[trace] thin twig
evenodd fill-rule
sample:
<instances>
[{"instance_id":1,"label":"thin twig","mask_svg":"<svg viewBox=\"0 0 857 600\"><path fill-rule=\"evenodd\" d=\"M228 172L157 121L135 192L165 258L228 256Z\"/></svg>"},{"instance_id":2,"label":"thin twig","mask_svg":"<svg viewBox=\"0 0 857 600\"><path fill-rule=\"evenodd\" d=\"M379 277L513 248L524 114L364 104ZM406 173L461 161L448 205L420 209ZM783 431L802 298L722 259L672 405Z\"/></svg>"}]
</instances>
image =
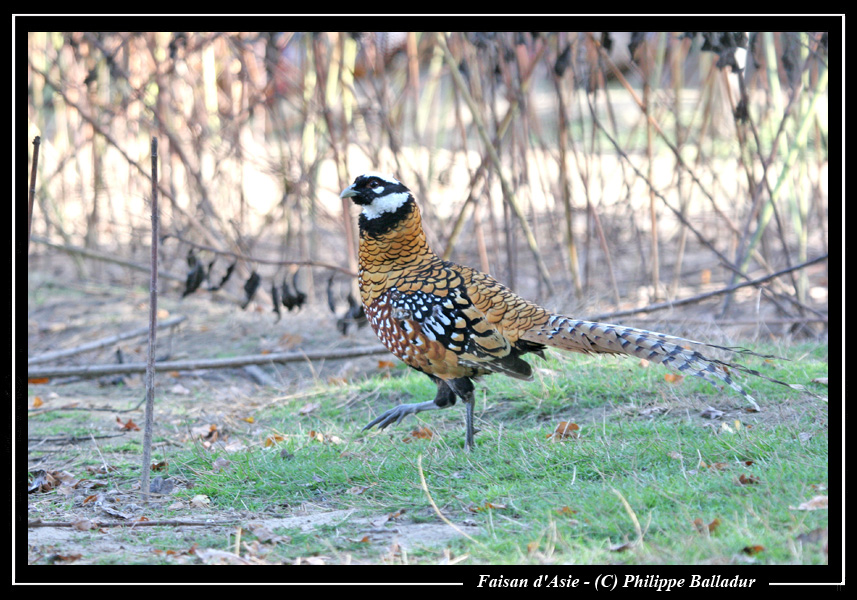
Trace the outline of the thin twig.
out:
<instances>
[{"instance_id":1,"label":"thin twig","mask_svg":"<svg viewBox=\"0 0 857 600\"><path fill-rule=\"evenodd\" d=\"M143 500L147 502L149 498L149 478L151 467L151 448L153 424L154 402L155 348L157 325L158 243L159 237L158 180L157 162L158 156L158 138L153 137L151 143L151 178L152 186L151 209L151 261L149 325L146 372L146 398L142 464L141 493Z\"/></svg>"},{"instance_id":2,"label":"thin twig","mask_svg":"<svg viewBox=\"0 0 857 600\"><path fill-rule=\"evenodd\" d=\"M66 253L120 265L134 270L146 272L150 272L150 266L118 258L113 254L106 254L74 245L64 245L53 242L45 238L38 236L33 236L32 241ZM183 282L187 279L185 276L179 275L163 270L159 270L159 276L160 278Z\"/></svg>"},{"instance_id":3,"label":"thin twig","mask_svg":"<svg viewBox=\"0 0 857 600\"><path fill-rule=\"evenodd\" d=\"M632 544L634 546L639 546L642 542L644 533L635 512L622 494L614 488L610 489L618 496L630 518L634 526L637 538Z\"/></svg>"},{"instance_id":4,"label":"thin twig","mask_svg":"<svg viewBox=\"0 0 857 600\"><path fill-rule=\"evenodd\" d=\"M500 182L506 204L513 210L519 222L527 243L534 255L538 269L551 296L554 292L551 274L544 262L535 237L517 200L513 190L502 170L502 163L483 123L475 102L468 90L452 54L447 45L445 35L440 33L437 38L449 68L454 83L470 109L475 124ZM530 70L522 78L522 92L528 87L529 77L533 67L538 61L545 47L541 45L530 66Z\"/></svg>"},{"instance_id":5,"label":"thin twig","mask_svg":"<svg viewBox=\"0 0 857 600\"><path fill-rule=\"evenodd\" d=\"M28 359L28 365L39 364L105 347L127 339L139 336L148 333L150 327L146 326L83 344L77 347L54 351L35 356ZM187 319L185 315L181 315L156 324L158 329L174 326L179 324Z\"/></svg>"},{"instance_id":6,"label":"thin twig","mask_svg":"<svg viewBox=\"0 0 857 600\"><path fill-rule=\"evenodd\" d=\"M445 523L459 533L467 538L471 541L480 545L481 546L485 545L469 535L448 519L440 510L433 499L428 489L421 463L422 458L422 454L419 454L417 464L419 474L422 488L435 512L441 519Z\"/></svg>"},{"instance_id":7,"label":"thin twig","mask_svg":"<svg viewBox=\"0 0 857 600\"><path fill-rule=\"evenodd\" d=\"M642 307L623 310L587 317L587 320L598 321L617 317L666 309L688 304L695 303L714 296L730 293L741 288L751 286L757 286L770 280L793 271L807 267L827 259L829 255L826 253L811 260L776 272L762 277L690 297L677 300L652 304Z\"/></svg>"},{"instance_id":8,"label":"thin twig","mask_svg":"<svg viewBox=\"0 0 857 600\"><path fill-rule=\"evenodd\" d=\"M283 363L318 360L336 360L388 353L390 352L382 345L373 345L337 350L326 350L249 355L215 359L202 359L156 362L154 366L156 372L228 368L237 368L253 364ZM121 374L142 373L146 372L146 362L124 363L123 364L56 367L39 367L28 369L28 378L48 378L69 376L96 377Z\"/></svg>"},{"instance_id":9,"label":"thin twig","mask_svg":"<svg viewBox=\"0 0 857 600\"><path fill-rule=\"evenodd\" d=\"M33 143L33 160L31 170L30 185L28 199L28 243L27 248L29 251L29 247L31 231L32 216L36 187L36 182L38 161L40 144L40 136L35 136Z\"/></svg>"},{"instance_id":10,"label":"thin twig","mask_svg":"<svg viewBox=\"0 0 857 600\"><path fill-rule=\"evenodd\" d=\"M160 520L135 521L103 521L95 520L93 523L94 528L107 527L130 527L134 528L139 527L166 526L207 526L212 527L216 526L233 525L239 520L211 521ZM75 527L75 523L71 522L48 522L38 519L33 521L28 521L28 528L51 527L62 528Z\"/></svg>"}]
</instances>

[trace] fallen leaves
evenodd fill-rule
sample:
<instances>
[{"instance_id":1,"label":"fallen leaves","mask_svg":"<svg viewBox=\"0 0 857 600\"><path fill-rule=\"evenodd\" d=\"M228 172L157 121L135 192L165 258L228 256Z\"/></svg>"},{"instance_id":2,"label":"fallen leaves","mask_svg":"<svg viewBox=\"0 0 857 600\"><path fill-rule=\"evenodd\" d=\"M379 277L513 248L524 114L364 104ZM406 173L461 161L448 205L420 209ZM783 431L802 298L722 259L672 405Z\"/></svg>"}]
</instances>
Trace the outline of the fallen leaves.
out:
<instances>
[{"instance_id":1,"label":"fallen leaves","mask_svg":"<svg viewBox=\"0 0 857 600\"><path fill-rule=\"evenodd\" d=\"M346 493L353 495L360 495L368 489L377 484L378 483L372 483L367 485L356 485L346 490Z\"/></svg>"},{"instance_id":2,"label":"fallen leaves","mask_svg":"<svg viewBox=\"0 0 857 600\"><path fill-rule=\"evenodd\" d=\"M381 519L371 521L372 526L377 529L380 528L388 522L392 520L396 520L403 516L406 512L406 509L400 509L390 513L388 513L380 518Z\"/></svg>"},{"instance_id":3,"label":"fallen leaves","mask_svg":"<svg viewBox=\"0 0 857 600\"><path fill-rule=\"evenodd\" d=\"M197 494L191 499L190 503L192 507L199 509L207 508L211 501L207 495L201 494Z\"/></svg>"},{"instance_id":4,"label":"fallen leaves","mask_svg":"<svg viewBox=\"0 0 857 600\"><path fill-rule=\"evenodd\" d=\"M320 403L315 402L313 403L309 403L305 404L299 409L298 414L304 416L309 414L321 407Z\"/></svg>"},{"instance_id":5,"label":"fallen leaves","mask_svg":"<svg viewBox=\"0 0 857 600\"><path fill-rule=\"evenodd\" d=\"M424 426L420 426L412 430L403 440L404 443L409 443L414 440L425 439L432 439L434 434L429 428Z\"/></svg>"},{"instance_id":6,"label":"fallen leaves","mask_svg":"<svg viewBox=\"0 0 857 600\"><path fill-rule=\"evenodd\" d=\"M308 433L310 439L323 443L327 443L337 445L344 443L344 440L334 434L328 434L312 430Z\"/></svg>"},{"instance_id":7,"label":"fallen leaves","mask_svg":"<svg viewBox=\"0 0 857 600\"><path fill-rule=\"evenodd\" d=\"M808 511L826 509L828 508L828 496L824 495L818 495L807 501L802 503L796 507L789 506L790 510L801 510Z\"/></svg>"},{"instance_id":8,"label":"fallen leaves","mask_svg":"<svg viewBox=\"0 0 857 600\"><path fill-rule=\"evenodd\" d=\"M711 534L715 532L722 522L719 518L714 518L709 524L705 524L702 518L697 518L693 520L693 524L698 533L704 534L705 533Z\"/></svg>"},{"instance_id":9,"label":"fallen leaves","mask_svg":"<svg viewBox=\"0 0 857 600\"><path fill-rule=\"evenodd\" d=\"M502 510L507 508L507 505L503 504L497 504L486 501L483 505L476 505L472 504L466 507L469 512L476 513L482 512L488 510Z\"/></svg>"},{"instance_id":10,"label":"fallen leaves","mask_svg":"<svg viewBox=\"0 0 857 600\"><path fill-rule=\"evenodd\" d=\"M277 433L273 433L268 435L263 442L263 446L267 448L272 446L277 445L286 439L285 435Z\"/></svg>"},{"instance_id":11,"label":"fallen leaves","mask_svg":"<svg viewBox=\"0 0 857 600\"><path fill-rule=\"evenodd\" d=\"M562 441L568 439L577 439L579 435L580 426L575 423L565 421L561 421L556 425L554 432L545 436L553 442Z\"/></svg>"},{"instance_id":12,"label":"fallen leaves","mask_svg":"<svg viewBox=\"0 0 857 600\"><path fill-rule=\"evenodd\" d=\"M710 406L709 406L699 415L703 418L712 419L720 419L725 413L721 411Z\"/></svg>"},{"instance_id":13,"label":"fallen leaves","mask_svg":"<svg viewBox=\"0 0 857 600\"><path fill-rule=\"evenodd\" d=\"M117 415L116 420L120 430L125 431L138 431L141 429L129 418L127 422L123 423Z\"/></svg>"},{"instance_id":14,"label":"fallen leaves","mask_svg":"<svg viewBox=\"0 0 857 600\"><path fill-rule=\"evenodd\" d=\"M758 484L760 480L758 476L752 475L748 476L742 473L737 480L738 484L743 485L749 485Z\"/></svg>"},{"instance_id":15,"label":"fallen leaves","mask_svg":"<svg viewBox=\"0 0 857 600\"><path fill-rule=\"evenodd\" d=\"M33 480L28 487L28 493L40 492L41 493L52 491L64 485L72 487L76 486L78 482L71 473L66 471L46 470L39 470L33 473Z\"/></svg>"},{"instance_id":16,"label":"fallen leaves","mask_svg":"<svg viewBox=\"0 0 857 600\"><path fill-rule=\"evenodd\" d=\"M677 384L683 381L684 376L679 374L673 373L666 373L664 376L665 381L672 384Z\"/></svg>"}]
</instances>

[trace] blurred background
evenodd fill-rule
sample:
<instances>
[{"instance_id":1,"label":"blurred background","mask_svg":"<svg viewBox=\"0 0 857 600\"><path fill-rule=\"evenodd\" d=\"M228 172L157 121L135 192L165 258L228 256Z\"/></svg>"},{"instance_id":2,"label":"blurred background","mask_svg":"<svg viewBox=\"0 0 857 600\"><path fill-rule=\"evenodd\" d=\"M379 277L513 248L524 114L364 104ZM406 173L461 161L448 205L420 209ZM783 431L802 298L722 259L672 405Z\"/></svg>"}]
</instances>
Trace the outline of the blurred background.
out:
<instances>
[{"instance_id":1,"label":"blurred background","mask_svg":"<svg viewBox=\"0 0 857 600\"><path fill-rule=\"evenodd\" d=\"M373 338L367 327L355 335L356 209L338 193L367 169L390 173L410 187L421 207L432 247L445 258L485 270L524 296L570 315L651 326L669 320L671 333L726 331L732 337L823 336L827 330L827 262L823 259L759 285L656 312L632 312L633 308L689 298L791 268L826 255L828 240L828 129L827 34L823 32L563 32L559 33L269 32L31 32L27 33L28 141L31 165L35 135L40 143L29 255L31 334L50 332L35 311L46 306L43 294L58 281L93 282L143 291L149 283L151 138L159 141L161 296L185 302L203 301L250 314L265 329L282 319L302 319L295 326ZM50 335L31 338L31 351L52 344Z\"/></svg>"}]
</instances>

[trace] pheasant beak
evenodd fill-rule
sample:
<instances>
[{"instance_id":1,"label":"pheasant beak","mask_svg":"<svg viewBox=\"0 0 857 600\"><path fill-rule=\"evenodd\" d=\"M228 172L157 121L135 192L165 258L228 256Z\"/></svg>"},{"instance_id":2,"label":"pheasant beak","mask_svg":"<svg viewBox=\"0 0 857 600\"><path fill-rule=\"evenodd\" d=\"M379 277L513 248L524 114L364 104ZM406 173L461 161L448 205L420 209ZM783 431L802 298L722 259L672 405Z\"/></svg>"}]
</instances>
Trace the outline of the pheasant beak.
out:
<instances>
[{"instance_id":1,"label":"pheasant beak","mask_svg":"<svg viewBox=\"0 0 857 600\"><path fill-rule=\"evenodd\" d=\"M341 191L340 198L347 198L357 196L359 192L355 190L353 185Z\"/></svg>"}]
</instances>

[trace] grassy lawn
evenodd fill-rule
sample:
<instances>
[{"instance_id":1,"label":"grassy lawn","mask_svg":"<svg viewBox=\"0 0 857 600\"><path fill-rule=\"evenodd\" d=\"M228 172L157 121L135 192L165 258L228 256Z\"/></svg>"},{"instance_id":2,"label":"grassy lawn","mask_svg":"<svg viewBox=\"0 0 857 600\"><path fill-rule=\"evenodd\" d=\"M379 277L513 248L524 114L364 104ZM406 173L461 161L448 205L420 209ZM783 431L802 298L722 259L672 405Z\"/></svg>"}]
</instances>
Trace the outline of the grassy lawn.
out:
<instances>
[{"instance_id":1,"label":"grassy lawn","mask_svg":"<svg viewBox=\"0 0 857 600\"><path fill-rule=\"evenodd\" d=\"M266 545L267 561L294 561L298 556L326 562L462 563L689 564L824 564L828 560L822 542L812 543L799 536L827 527L827 510L796 510L799 505L828 491L827 389L810 381L827 375L827 347L812 345L754 350L786 356L790 361L747 360L745 364L772 377L808 386L805 393L750 376L740 379L763 409L751 413L740 396L693 378L669 383L662 368L606 357L553 357L539 362L535 382L521 382L495 375L487 377L478 385L476 450L464 453L463 407L420 414L384 431L361 433L362 426L392 405L433 398L435 387L424 375L402 368L357 384L326 386L311 395L275 403L253 415L260 434L245 451L229 452L196 446L171 456L171 473L195 482L192 490L176 491L177 496L207 495L212 509L266 515L268 528L257 540ZM564 440L551 435L561 421L580 427ZM294 515L305 515L316 524L306 527ZM257 539L245 526L242 542ZM330 515L331 519L316 523L314 515Z\"/></svg>"}]
</instances>

